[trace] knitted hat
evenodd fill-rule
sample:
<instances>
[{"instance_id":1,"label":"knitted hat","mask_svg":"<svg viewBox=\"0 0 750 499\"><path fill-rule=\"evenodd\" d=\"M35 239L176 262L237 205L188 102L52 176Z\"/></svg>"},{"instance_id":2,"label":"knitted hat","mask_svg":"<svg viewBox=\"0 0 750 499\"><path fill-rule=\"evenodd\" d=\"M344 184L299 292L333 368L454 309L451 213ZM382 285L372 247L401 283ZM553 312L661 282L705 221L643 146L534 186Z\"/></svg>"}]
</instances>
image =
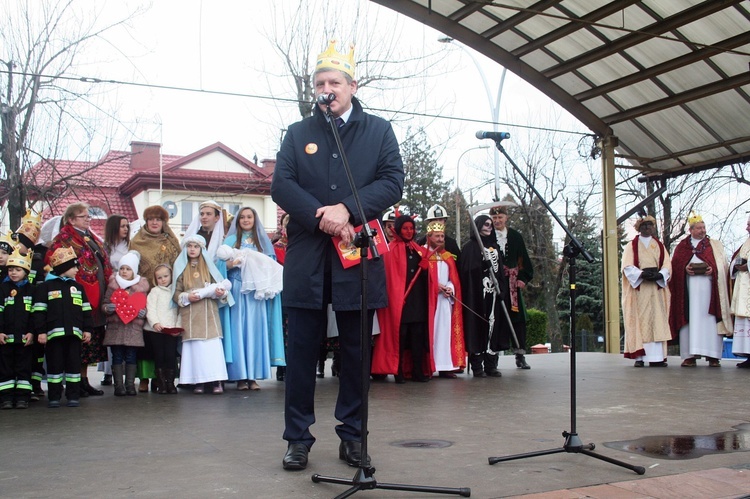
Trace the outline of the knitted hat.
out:
<instances>
[{"instance_id":1,"label":"knitted hat","mask_svg":"<svg viewBox=\"0 0 750 499\"><path fill-rule=\"evenodd\" d=\"M143 220L147 221L154 218L159 219L166 223L170 219L169 214L166 209L159 205L153 205L146 208L143 213Z\"/></svg>"},{"instance_id":2,"label":"knitted hat","mask_svg":"<svg viewBox=\"0 0 750 499\"><path fill-rule=\"evenodd\" d=\"M134 250L129 250L125 255L121 257L119 261L119 265L118 269L124 265L130 267L137 275L139 267L141 256L139 252Z\"/></svg>"},{"instance_id":3,"label":"knitted hat","mask_svg":"<svg viewBox=\"0 0 750 499\"><path fill-rule=\"evenodd\" d=\"M18 248L15 248L9 257L6 264L7 267L19 267L24 269L30 272L33 255L33 251L28 251L26 255L21 255Z\"/></svg>"},{"instance_id":4,"label":"knitted hat","mask_svg":"<svg viewBox=\"0 0 750 499\"><path fill-rule=\"evenodd\" d=\"M58 276L70 269L78 265L78 260L74 250L69 247L61 247L54 251L54 252L50 258L50 264L52 267L52 272Z\"/></svg>"}]
</instances>

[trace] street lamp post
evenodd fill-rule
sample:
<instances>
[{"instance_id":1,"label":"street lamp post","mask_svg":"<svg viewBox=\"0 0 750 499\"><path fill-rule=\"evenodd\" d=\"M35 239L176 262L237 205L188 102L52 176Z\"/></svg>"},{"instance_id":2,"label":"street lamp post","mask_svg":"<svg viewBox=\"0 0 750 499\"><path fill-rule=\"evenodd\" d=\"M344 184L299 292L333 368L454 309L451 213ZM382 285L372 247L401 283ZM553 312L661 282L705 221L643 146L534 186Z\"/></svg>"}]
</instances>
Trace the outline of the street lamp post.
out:
<instances>
[{"instance_id":1,"label":"street lamp post","mask_svg":"<svg viewBox=\"0 0 750 499\"><path fill-rule=\"evenodd\" d=\"M484 149L489 148L489 145L482 145L470 148L462 152L457 161L456 172L455 207L456 205L456 239L460 245L461 241L461 216L459 199L460 183L459 170L460 172L460 164L461 160L465 154L473 150Z\"/></svg>"},{"instance_id":2,"label":"street lamp post","mask_svg":"<svg viewBox=\"0 0 750 499\"><path fill-rule=\"evenodd\" d=\"M498 87L496 99L493 100L492 93L484 71L473 53L464 46L460 44L454 43L454 45L458 47L470 56L480 75L486 92L491 111L492 124L494 133L498 131L498 125L500 105L507 68L503 67L500 82ZM495 149L494 156L494 162L495 178L494 193L495 201L499 201L499 151ZM445 36L438 38L438 42L449 44L455 41L452 37Z\"/></svg>"}]
</instances>

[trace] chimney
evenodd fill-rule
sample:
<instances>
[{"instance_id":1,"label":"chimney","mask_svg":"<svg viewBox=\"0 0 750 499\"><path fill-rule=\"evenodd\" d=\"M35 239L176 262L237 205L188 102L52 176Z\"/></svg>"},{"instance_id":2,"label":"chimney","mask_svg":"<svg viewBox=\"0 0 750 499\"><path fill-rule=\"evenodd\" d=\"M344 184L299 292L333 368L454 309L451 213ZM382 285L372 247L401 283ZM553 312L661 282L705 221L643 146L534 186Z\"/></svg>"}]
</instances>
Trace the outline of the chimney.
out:
<instances>
[{"instance_id":1,"label":"chimney","mask_svg":"<svg viewBox=\"0 0 750 499\"><path fill-rule=\"evenodd\" d=\"M264 159L260 161L260 166L265 170L272 172L274 171L276 164L276 160L277 159L274 158L270 159Z\"/></svg>"},{"instance_id":2,"label":"chimney","mask_svg":"<svg viewBox=\"0 0 750 499\"><path fill-rule=\"evenodd\" d=\"M162 144L147 142L134 141L130 142L131 150L130 166L132 170L144 171L149 170L158 170L160 165L161 156L160 149Z\"/></svg>"}]
</instances>

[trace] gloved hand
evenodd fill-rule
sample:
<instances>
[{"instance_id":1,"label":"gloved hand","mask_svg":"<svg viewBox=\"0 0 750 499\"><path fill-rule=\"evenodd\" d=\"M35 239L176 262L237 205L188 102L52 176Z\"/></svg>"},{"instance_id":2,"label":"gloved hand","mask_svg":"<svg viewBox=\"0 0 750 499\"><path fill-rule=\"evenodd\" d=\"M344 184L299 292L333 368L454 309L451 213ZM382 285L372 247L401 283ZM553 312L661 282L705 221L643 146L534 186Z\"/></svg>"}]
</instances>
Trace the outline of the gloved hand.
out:
<instances>
[{"instance_id":1,"label":"gloved hand","mask_svg":"<svg viewBox=\"0 0 750 499\"><path fill-rule=\"evenodd\" d=\"M424 257L422 257L418 265L419 265L419 267L425 271L429 270L429 263L428 258Z\"/></svg>"},{"instance_id":2,"label":"gloved hand","mask_svg":"<svg viewBox=\"0 0 750 499\"><path fill-rule=\"evenodd\" d=\"M658 270L659 269L653 268L643 269L641 276L643 280L650 281L656 281L660 279L661 275Z\"/></svg>"},{"instance_id":3,"label":"gloved hand","mask_svg":"<svg viewBox=\"0 0 750 499\"><path fill-rule=\"evenodd\" d=\"M102 309L104 313L108 315L112 315L115 311L116 309L116 305L111 303L107 303L102 305Z\"/></svg>"},{"instance_id":4,"label":"gloved hand","mask_svg":"<svg viewBox=\"0 0 750 499\"><path fill-rule=\"evenodd\" d=\"M139 319L143 319L145 318L147 314L147 310L145 309L141 309L138 314L137 317Z\"/></svg>"}]
</instances>

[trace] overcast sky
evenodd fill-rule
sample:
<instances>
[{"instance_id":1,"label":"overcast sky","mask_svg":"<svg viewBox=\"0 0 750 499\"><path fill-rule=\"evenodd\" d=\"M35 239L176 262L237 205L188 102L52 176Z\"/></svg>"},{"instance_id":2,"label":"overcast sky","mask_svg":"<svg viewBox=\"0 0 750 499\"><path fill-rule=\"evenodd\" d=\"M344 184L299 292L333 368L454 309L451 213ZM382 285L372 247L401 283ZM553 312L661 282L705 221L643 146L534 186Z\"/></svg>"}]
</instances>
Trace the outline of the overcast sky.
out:
<instances>
[{"instance_id":1,"label":"overcast sky","mask_svg":"<svg viewBox=\"0 0 750 499\"><path fill-rule=\"evenodd\" d=\"M272 50L267 34L280 19L271 12L298 4L297 0L159 0L152 3L135 0L75 0L72 11L83 12L90 20L94 11L99 24L124 17L127 12L146 7L126 28L109 32L79 57L76 75L154 86L187 88L195 91L104 83L96 87L103 95L102 105L115 108L117 117L129 127L105 144L96 144L76 159L96 159L103 148L128 149L130 140L142 140L162 143L162 153L186 155L219 140L251 160L256 154L259 160L275 157L282 129L299 118L296 103L282 100L295 98L279 55ZM359 2L368 20L376 20L379 35L394 37L405 53L440 53L441 63L433 72L434 76L410 82L410 88L384 92L363 87L359 94L376 114L392 116L403 107L402 102L422 99L416 110L426 116L395 115L394 129L401 140L408 127L426 126L446 179L455 180L458 159L460 163L460 185L465 192L473 191L475 201L486 202L492 199L493 148L472 150L480 146L495 146L491 140L480 141L473 136L477 130L491 130L491 108L487 95L488 87L494 101L501 79L502 67L473 51L437 41L443 34L366 0L349 0L327 4L330 10L315 16L313 25L320 29L316 55L328 45L321 26L334 21L354 23L351 6ZM559 174L568 176L570 185L586 186L593 181L589 171L598 178L599 161L582 161L575 150L584 127L545 96L512 73L506 73L499 113L500 130L510 132L513 138L503 143L516 162L522 162L521 151L545 135L539 128L552 128L576 133L557 132L555 138L567 144L571 163ZM740 214L735 233L728 236L730 246L744 237L744 217ZM6 11L18 6L17 0L0 0ZM350 42L345 33L337 35L343 48ZM721 201L730 204L737 201L727 194ZM509 191L500 185L500 198ZM350 7L333 12L335 5ZM628 207L618 206L619 213Z\"/></svg>"}]
</instances>

